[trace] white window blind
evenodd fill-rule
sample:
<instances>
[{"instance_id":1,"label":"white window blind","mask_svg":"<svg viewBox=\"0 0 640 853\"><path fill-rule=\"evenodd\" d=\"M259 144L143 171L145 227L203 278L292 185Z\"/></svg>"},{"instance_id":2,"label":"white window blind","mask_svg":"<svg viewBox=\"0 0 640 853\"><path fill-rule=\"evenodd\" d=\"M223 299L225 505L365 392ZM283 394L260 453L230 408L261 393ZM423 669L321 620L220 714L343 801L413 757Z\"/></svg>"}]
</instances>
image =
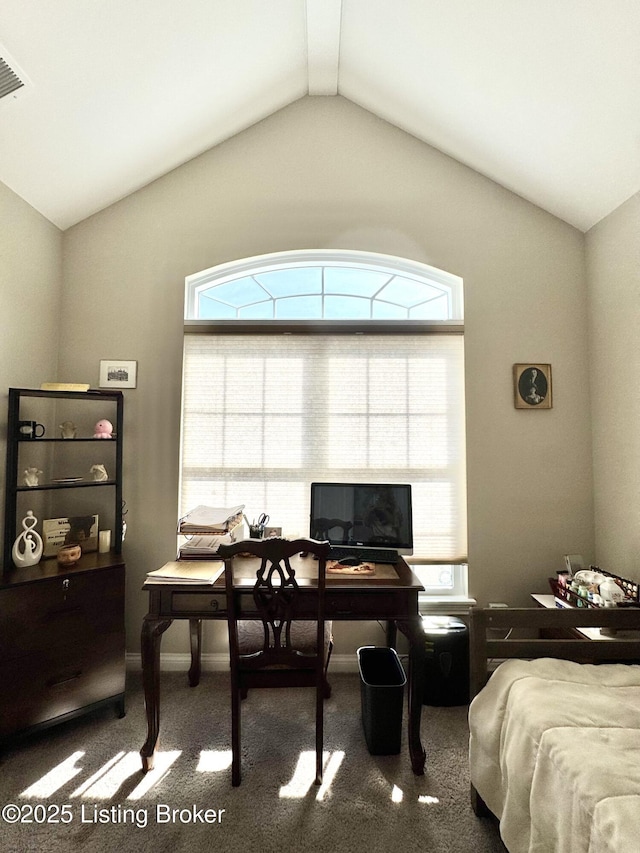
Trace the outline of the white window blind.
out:
<instances>
[{"instance_id":1,"label":"white window blind","mask_svg":"<svg viewBox=\"0 0 640 853\"><path fill-rule=\"evenodd\" d=\"M245 504L248 518L268 512L271 525L282 527L284 536L309 535L309 486L312 481L353 482L409 482L413 486L414 555L421 560L457 561L466 555L466 519L463 336L454 334L357 334L186 334L184 356L181 515L200 503L219 506Z\"/></svg>"}]
</instances>

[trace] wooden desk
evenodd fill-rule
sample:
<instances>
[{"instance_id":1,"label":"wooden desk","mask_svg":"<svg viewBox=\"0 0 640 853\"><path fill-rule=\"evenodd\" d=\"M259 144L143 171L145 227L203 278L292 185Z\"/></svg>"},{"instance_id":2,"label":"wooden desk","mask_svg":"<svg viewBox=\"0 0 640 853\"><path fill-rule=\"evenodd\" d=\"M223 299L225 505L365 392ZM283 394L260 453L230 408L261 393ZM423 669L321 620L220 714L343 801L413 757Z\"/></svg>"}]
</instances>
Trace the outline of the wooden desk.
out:
<instances>
[{"instance_id":1,"label":"wooden desk","mask_svg":"<svg viewBox=\"0 0 640 853\"><path fill-rule=\"evenodd\" d=\"M420 724L422 709L425 653L424 633L418 611L418 593L424 588L402 557L396 566L377 565L375 577L326 576L325 615L327 620L344 621L388 620L387 643L392 647L395 643L397 627L410 641L408 676L409 709L408 720L408 743L413 772L420 776L424 773L425 754L420 737ZM197 686L200 676L201 626L203 619L227 620L224 574L212 585L198 585L147 581L142 588L149 593L149 611L143 622L141 637L141 652L147 724L147 738L140 752L144 772L152 769L160 728L159 682L161 636L175 619L188 619L190 624L191 651L190 686ZM240 614L252 618L251 588L255 580L254 560L238 558L236 562L234 584L237 588ZM312 558L298 557L292 560L300 586L310 598L316 593L315 582L310 578ZM302 612L298 618L306 618Z\"/></svg>"}]
</instances>

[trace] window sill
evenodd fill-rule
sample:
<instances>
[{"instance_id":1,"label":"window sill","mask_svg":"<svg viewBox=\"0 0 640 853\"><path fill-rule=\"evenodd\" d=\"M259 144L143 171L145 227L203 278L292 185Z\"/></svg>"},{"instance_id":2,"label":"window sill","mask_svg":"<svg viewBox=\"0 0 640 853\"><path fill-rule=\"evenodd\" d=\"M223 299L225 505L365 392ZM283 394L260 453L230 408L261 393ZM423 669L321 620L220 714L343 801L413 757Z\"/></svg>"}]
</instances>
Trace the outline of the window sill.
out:
<instances>
[{"instance_id":1,"label":"window sill","mask_svg":"<svg viewBox=\"0 0 640 853\"><path fill-rule=\"evenodd\" d=\"M446 595L438 594L431 595L422 592L419 596L419 614L424 614L441 613L445 614L468 613L469 609L477 604L476 600L467 596Z\"/></svg>"}]
</instances>

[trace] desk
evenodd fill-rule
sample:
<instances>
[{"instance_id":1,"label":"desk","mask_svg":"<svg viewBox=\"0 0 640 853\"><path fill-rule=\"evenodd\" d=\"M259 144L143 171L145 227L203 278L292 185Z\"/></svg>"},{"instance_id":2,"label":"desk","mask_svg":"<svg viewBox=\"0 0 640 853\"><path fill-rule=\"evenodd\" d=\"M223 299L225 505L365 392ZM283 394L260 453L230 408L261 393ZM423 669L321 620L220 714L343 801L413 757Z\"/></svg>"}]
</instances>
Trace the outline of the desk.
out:
<instances>
[{"instance_id":1,"label":"desk","mask_svg":"<svg viewBox=\"0 0 640 853\"><path fill-rule=\"evenodd\" d=\"M408 677L409 709L408 718L408 743L413 772L420 776L424 773L425 754L420 737L420 724L422 709L425 651L424 633L418 611L418 594L424 587L401 557L395 566L377 565L375 577L326 576L325 619L335 621L387 620L387 645L395 645L397 627L410 642ZM191 664L188 677L191 686L197 686L200 676L201 628L203 619L226 620L226 600L223 575L213 584L201 585L147 581L142 588L149 593L149 611L143 622L141 637L141 652L147 724L147 738L140 752L144 772L152 769L160 728L159 684L161 638L174 619L188 619L190 624ZM234 566L234 588L237 589L240 615L251 618L251 590L256 576L249 559L236 558ZM305 595L311 597L317 593L313 579L312 558L295 557L292 561L298 582Z\"/></svg>"}]
</instances>

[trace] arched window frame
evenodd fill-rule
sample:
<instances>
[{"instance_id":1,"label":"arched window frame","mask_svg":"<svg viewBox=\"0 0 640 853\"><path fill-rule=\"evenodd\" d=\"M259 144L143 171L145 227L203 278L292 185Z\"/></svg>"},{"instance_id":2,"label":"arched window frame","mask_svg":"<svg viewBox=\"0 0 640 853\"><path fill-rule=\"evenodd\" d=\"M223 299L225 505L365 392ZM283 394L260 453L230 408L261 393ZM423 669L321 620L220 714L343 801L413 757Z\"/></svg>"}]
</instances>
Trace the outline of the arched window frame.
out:
<instances>
[{"instance_id":1,"label":"arched window frame","mask_svg":"<svg viewBox=\"0 0 640 853\"><path fill-rule=\"evenodd\" d=\"M187 277L185 281L185 331L201 331L208 327L214 327L219 331L230 328L237 332L240 326L249 330L261 327L269 327L276 333L291 328L301 329L305 327L319 331L351 331L361 326L372 334L392 326L396 332L401 328L414 333L440 331L461 332L464 317L462 278L418 261L383 254L346 250L314 250L300 250L268 254L222 264ZM212 287L248 277L283 270L319 267L351 269L386 274L391 278L398 276L437 288L447 297L447 319L416 320L407 317L396 319L345 319L312 317L298 320L261 319L252 320L240 317L233 319L206 319L199 316L199 296Z\"/></svg>"}]
</instances>

